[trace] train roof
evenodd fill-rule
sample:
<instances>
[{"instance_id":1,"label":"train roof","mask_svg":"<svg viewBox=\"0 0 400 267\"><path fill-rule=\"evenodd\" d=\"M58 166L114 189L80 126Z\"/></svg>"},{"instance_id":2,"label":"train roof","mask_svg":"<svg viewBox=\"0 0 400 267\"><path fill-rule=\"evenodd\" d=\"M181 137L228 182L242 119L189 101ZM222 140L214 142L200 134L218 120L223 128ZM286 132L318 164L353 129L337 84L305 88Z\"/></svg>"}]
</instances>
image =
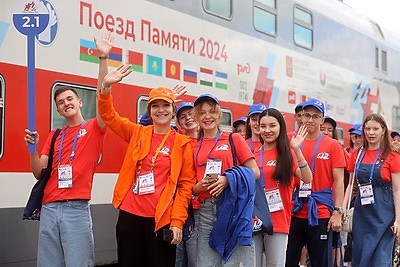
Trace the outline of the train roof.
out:
<instances>
[{"instance_id":1,"label":"train roof","mask_svg":"<svg viewBox=\"0 0 400 267\"><path fill-rule=\"evenodd\" d=\"M356 10L340 0L321 0L317 1L313 0L295 0L294 3L316 12L341 24L345 24L346 26L364 34L372 38L378 42L384 42L389 47L396 50L399 50L398 44L400 43L400 36L398 36L372 19Z\"/></svg>"}]
</instances>

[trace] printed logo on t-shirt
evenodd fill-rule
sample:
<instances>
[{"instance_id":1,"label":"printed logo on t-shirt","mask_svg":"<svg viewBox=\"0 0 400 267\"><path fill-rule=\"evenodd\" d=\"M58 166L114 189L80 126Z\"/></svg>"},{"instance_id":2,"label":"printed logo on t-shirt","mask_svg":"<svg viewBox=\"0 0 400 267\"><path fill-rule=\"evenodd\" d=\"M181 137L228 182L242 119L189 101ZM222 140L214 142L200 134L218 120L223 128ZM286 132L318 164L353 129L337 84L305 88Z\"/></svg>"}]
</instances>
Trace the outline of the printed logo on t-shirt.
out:
<instances>
[{"instance_id":1,"label":"printed logo on t-shirt","mask_svg":"<svg viewBox=\"0 0 400 267\"><path fill-rule=\"evenodd\" d=\"M266 162L266 166L276 166L276 160L270 160Z\"/></svg>"},{"instance_id":2,"label":"printed logo on t-shirt","mask_svg":"<svg viewBox=\"0 0 400 267\"><path fill-rule=\"evenodd\" d=\"M170 149L167 147L163 147L160 151L160 153L167 155L169 155Z\"/></svg>"},{"instance_id":3,"label":"printed logo on t-shirt","mask_svg":"<svg viewBox=\"0 0 400 267\"><path fill-rule=\"evenodd\" d=\"M226 144L219 146L215 149L216 151L223 150L228 151L228 145Z\"/></svg>"},{"instance_id":4,"label":"printed logo on t-shirt","mask_svg":"<svg viewBox=\"0 0 400 267\"><path fill-rule=\"evenodd\" d=\"M78 138L83 136L87 134L87 130L85 129L80 129L78 134Z\"/></svg>"},{"instance_id":5,"label":"printed logo on t-shirt","mask_svg":"<svg viewBox=\"0 0 400 267\"><path fill-rule=\"evenodd\" d=\"M329 160L329 153L326 152L322 152L318 154L317 157L319 159Z\"/></svg>"}]
</instances>

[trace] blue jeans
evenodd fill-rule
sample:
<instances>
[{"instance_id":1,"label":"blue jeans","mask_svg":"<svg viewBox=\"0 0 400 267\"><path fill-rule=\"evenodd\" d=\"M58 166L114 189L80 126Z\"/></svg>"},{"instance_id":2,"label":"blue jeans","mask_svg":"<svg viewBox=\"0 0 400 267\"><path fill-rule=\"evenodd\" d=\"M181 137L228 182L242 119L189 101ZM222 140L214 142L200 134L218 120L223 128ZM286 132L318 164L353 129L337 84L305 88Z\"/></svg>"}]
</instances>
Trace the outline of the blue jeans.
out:
<instances>
[{"instance_id":1,"label":"blue jeans","mask_svg":"<svg viewBox=\"0 0 400 267\"><path fill-rule=\"evenodd\" d=\"M196 267L196 253L197 245L198 233L197 229L199 224L199 212L198 208L193 210L195 221L195 226L191 235L188 240L184 241L183 241L177 245L176 252L176 260L175 267Z\"/></svg>"},{"instance_id":2,"label":"blue jeans","mask_svg":"<svg viewBox=\"0 0 400 267\"><path fill-rule=\"evenodd\" d=\"M52 202L42 206L40 222L37 267L86 267L94 265L94 241L92 229L92 222L89 204L87 200L74 200L63 202Z\"/></svg>"},{"instance_id":3,"label":"blue jeans","mask_svg":"<svg viewBox=\"0 0 400 267\"><path fill-rule=\"evenodd\" d=\"M218 198L209 198L201 203L199 224L198 228L197 257L197 267L219 267L223 266L230 267L238 266L249 267L255 267L255 255L254 240L251 246L238 246L229 259L226 263L222 260L218 253L210 247L208 243L210 234L213 227L216 221L217 206Z\"/></svg>"}]
</instances>

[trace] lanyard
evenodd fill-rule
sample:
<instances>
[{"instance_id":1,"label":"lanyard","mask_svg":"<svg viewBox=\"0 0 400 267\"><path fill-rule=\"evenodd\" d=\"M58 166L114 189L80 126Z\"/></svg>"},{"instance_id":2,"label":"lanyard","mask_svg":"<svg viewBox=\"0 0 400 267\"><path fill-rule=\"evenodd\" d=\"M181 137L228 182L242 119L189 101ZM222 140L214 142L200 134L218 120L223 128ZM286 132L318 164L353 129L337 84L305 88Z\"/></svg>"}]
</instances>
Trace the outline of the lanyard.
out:
<instances>
[{"instance_id":1,"label":"lanyard","mask_svg":"<svg viewBox=\"0 0 400 267\"><path fill-rule=\"evenodd\" d=\"M373 179L373 177L375 166L381 151L381 148L379 148L375 156L374 160L370 173L369 180L372 181ZM357 174L360 167L360 165L366 153L366 150L364 150L361 155L356 165L356 172Z\"/></svg>"},{"instance_id":2,"label":"lanyard","mask_svg":"<svg viewBox=\"0 0 400 267\"><path fill-rule=\"evenodd\" d=\"M315 163L316 158L316 154L322 138L322 133L321 133L318 138L318 139L314 148L312 159L311 170L312 173L314 173ZM301 145L300 149L302 150L302 146L304 145Z\"/></svg>"},{"instance_id":3,"label":"lanyard","mask_svg":"<svg viewBox=\"0 0 400 267\"><path fill-rule=\"evenodd\" d=\"M265 189L266 186L264 178L263 163L263 156L264 148L265 147L261 146L260 151L260 161L259 166L261 179L262 185ZM279 179L276 180L277 186L278 188L279 183Z\"/></svg>"},{"instance_id":4,"label":"lanyard","mask_svg":"<svg viewBox=\"0 0 400 267\"><path fill-rule=\"evenodd\" d=\"M157 149L151 160L150 169L152 171L155 165L156 159L161 150L168 138L171 132L171 129L168 130L168 131L163 138L163 139ZM138 163L138 172L140 172L141 171L142 163L143 160L140 160Z\"/></svg>"},{"instance_id":5,"label":"lanyard","mask_svg":"<svg viewBox=\"0 0 400 267\"><path fill-rule=\"evenodd\" d=\"M80 126L80 128L78 132L76 134L74 138L73 145L72 144L72 149L69 160L70 160L71 163L73 159L74 159L76 146L77 145L77 141L80 131L84 125L85 125L86 121L83 121ZM62 158L62 151L63 143L66 131L69 126L68 126L63 129L63 130L60 142L58 157L58 161L60 165Z\"/></svg>"},{"instance_id":6,"label":"lanyard","mask_svg":"<svg viewBox=\"0 0 400 267\"><path fill-rule=\"evenodd\" d=\"M252 137L250 137L249 146L251 151L254 152L253 147Z\"/></svg>"},{"instance_id":7,"label":"lanyard","mask_svg":"<svg viewBox=\"0 0 400 267\"><path fill-rule=\"evenodd\" d=\"M222 132L218 131L215 138L214 143L212 148L208 151L207 156L208 159L216 160L218 160L214 158L210 158L209 156L212 150L213 150L217 143ZM201 137L200 140L200 142L197 149L196 154L196 164L200 167L207 165L205 164L207 163L201 164L199 164L198 161L198 156L200 149L202 145L203 139L203 137Z\"/></svg>"}]
</instances>

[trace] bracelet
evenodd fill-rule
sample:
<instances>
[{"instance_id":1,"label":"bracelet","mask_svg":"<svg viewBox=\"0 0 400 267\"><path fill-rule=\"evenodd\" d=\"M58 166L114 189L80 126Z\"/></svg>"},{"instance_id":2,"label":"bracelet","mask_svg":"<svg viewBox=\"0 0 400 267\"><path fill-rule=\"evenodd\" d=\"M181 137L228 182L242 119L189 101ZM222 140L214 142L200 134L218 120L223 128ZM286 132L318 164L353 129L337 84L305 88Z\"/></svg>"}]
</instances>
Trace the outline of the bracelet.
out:
<instances>
[{"instance_id":1,"label":"bracelet","mask_svg":"<svg viewBox=\"0 0 400 267\"><path fill-rule=\"evenodd\" d=\"M305 159L304 156L303 158L298 160L298 162L299 162Z\"/></svg>"},{"instance_id":2,"label":"bracelet","mask_svg":"<svg viewBox=\"0 0 400 267\"><path fill-rule=\"evenodd\" d=\"M99 56L99 59L108 59L108 56L104 56L104 57Z\"/></svg>"},{"instance_id":3,"label":"bracelet","mask_svg":"<svg viewBox=\"0 0 400 267\"><path fill-rule=\"evenodd\" d=\"M301 169L304 168L308 165L307 161L304 165L298 167Z\"/></svg>"}]
</instances>

